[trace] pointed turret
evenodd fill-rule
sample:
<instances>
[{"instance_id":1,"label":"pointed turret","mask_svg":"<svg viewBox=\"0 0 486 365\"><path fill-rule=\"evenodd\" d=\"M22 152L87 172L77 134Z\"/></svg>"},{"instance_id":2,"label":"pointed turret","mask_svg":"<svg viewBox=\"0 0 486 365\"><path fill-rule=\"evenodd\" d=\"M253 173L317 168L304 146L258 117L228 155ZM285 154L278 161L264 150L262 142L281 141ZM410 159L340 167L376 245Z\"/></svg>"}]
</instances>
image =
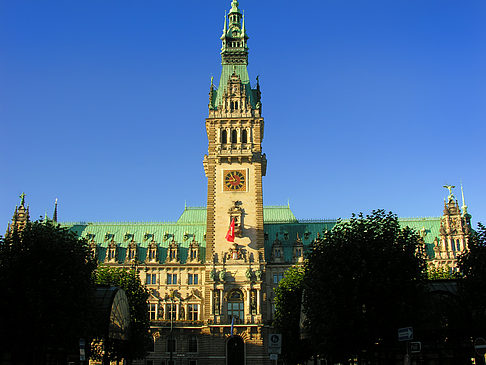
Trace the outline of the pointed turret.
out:
<instances>
[{"instance_id":1,"label":"pointed turret","mask_svg":"<svg viewBox=\"0 0 486 365\"><path fill-rule=\"evenodd\" d=\"M53 216L52 220L55 222L57 222L58 214L57 210L58 206L58 199L56 197L55 201L55 204Z\"/></svg>"},{"instance_id":2,"label":"pointed turret","mask_svg":"<svg viewBox=\"0 0 486 365\"><path fill-rule=\"evenodd\" d=\"M223 33L221 37L222 45L221 50L222 66L223 66L218 87L212 94L210 90L210 99L209 110L220 110L224 107L230 110L227 106L232 104L225 99L229 93L234 95L235 83L242 85L241 95L246 101L247 106L238 104L239 107L234 109L243 109L245 110L260 109L261 105L259 97L259 93L255 90L251 89L247 68L248 62L248 50L247 41L249 37L247 37L244 17L238 7L238 1L232 0L230 12L225 15Z\"/></svg>"},{"instance_id":3,"label":"pointed turret","mask_svg":"<svg viewBox=\"0 0 486 365\"><path fill-rule=\"evenodd\" d=\"M29 206L25 207L25 198L26 194L22 193L19 197L21 197L20 206L16 206L12 219L12 223L9 226L6 235L12 234L15 231L20 232L24 229L26 224L30 221Z\"/></svg>"},{"instance_id":4,"label":"pointed turret","mask_svg":"<svg viewBox=\"0 0 486 365\"><path fill-rule=\"evenodd\" d=\"M462 204L462 208L461 206L463 215L464 216L468 214L467 210L467 206L465 202L464 193L462 183L461 184L461 188Z\"/></svg>"}]
</instances>

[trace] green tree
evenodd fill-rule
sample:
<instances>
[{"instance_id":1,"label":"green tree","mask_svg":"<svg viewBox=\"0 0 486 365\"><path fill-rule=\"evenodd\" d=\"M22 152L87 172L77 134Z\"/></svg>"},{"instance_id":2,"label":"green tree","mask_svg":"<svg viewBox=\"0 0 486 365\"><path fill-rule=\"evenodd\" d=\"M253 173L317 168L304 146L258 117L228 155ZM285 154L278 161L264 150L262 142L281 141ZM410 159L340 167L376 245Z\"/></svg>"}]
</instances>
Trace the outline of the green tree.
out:
<instances>
[{"instance_id":1,"label":"green tree","mask_svg":"<svg viewBox=\"0 0 486 365\"><path fill-rule=\"evenodd\" d=\"M441 267L437 267L433 266L428 268L427 275L429 280L445 280L456 279L460 278L460 274L457 272L453 272L450 267L446 265L446 266Z\"/></svg>"},{"instance_id":2,"label":"green tree","mask_svg":"<svg viewBox=\"0 0 486 365\"><path fill-rule=\"evenodd\" d=\"M486 337L486 331L483 329L486 328L486 227L482 224L478 222L478 229L470 235L468 245L468 250L458 258L458 266L463 277L459 284L460 293L464 300L468 305L473 321L471 325L471 336L477 336Z\"/></svg>"},{"instance_id":3,"label":"green tree","mask_svg":"<svg viewBox=\"0 0 486 365\"><path fill-rule=\"evenodd\" d=\"M100 266L96 271L95 278L96 283L100 285L113 286L119 287L125 291L128 300L130 312L130 339L128 343L123 343L111 340L106 341L107 350L107 357L112 360L127 359L136 359L145 357L147 350L147 345L151 340L149 332L150 327L147 306L147 302L149 295L147 288L142 284L137 271L133 269L113 268L105 266Z\"/></svg>"},{"instance_id":4,"label":"green tree","mask_svg":"<svg viewBox=\"0 0 486 365\"><path fill-rule=\"evenodd\" d=\"M274 326L282 335L282 357L287 364L297 364L302 362L310 357L311 353L310 347L308 341L300 339L300 323L302 308L303 282L305 274L304 266L293 266L285 271L285 276L279 283L278 287L275 291L275 311Z\"/></svg>"},{"instance_id":5,"label":"green tree","mask_svg":"<svg viewBox=\"0 0 486 365\"><path fill-rule=\"evenodd\" d=\"M45 363L48 359L66 362L66 355L79 353L79 337L90 337L92 318L92 292L94 287L92 273L96 266L86 242L67 230L48 222L29 222L21 233L15 232L0 239L0 342L5 356L11 356L14 363Z\"/></svg>"},{"instance_id":6,"label":"green tree","mask_svg":"<svg viewBox=\"0 0 486 365\"><path fill-rule=\"evenodd\" d=\"M395 351L397 328L413 325L413 313L418 308L422 295L422 284L426 278L426 263L424 251L418 233L408 228L400 228L396 215L379 210L367 216L360 214L346 221L341 221L330 231L326 232L322 238L315 243L308 259L305 280L305 311L310 333L316 350L322 356L336 362L346 362L351 359L371 360L375 357L386 358L387 354Z\"/></svg>"}]
</instances>

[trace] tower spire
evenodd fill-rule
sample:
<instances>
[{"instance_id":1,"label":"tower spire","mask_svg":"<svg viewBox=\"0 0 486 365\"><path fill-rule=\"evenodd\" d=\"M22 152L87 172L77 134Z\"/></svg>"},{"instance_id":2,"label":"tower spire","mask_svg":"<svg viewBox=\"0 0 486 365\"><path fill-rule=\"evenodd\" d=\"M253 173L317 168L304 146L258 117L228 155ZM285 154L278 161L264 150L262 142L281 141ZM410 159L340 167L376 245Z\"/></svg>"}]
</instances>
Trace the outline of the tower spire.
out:
<instances>
[{"instance_id":1,"label":"tower spire","mask_svg":"<svg viewBox=\"0 0 486 365\"><path fill-rule=\"evenodd\" d=\"M467 204L466 206L464 195L462 181L461 183L461 191L462 201L462 205L461 209L462 207L463 216L464 216L468 214L467 211Z\"/></svg>"},{"instance_id":2,"label":"tower spire","mask_svg":"<svg viewBox=\"0 0 486 365\"><path fill-rule=\"evenodd\" d=\"M225 35L226 37L227 29L227 14L225 10L224 21L223 33L221 39L224 39Z\"/></svg>"},{"instance_id":3,"label":"tower spire","mask_svg":"<svg viewBox=\"0 0 486 365\"><path fill-rule=\"evenodd\" d=\"M58 200L56 197L55 202L55 204L53 216L53 221L56 222L57 222L58 214L57 210L58 206Z\"/></svg>"}]
</instances>

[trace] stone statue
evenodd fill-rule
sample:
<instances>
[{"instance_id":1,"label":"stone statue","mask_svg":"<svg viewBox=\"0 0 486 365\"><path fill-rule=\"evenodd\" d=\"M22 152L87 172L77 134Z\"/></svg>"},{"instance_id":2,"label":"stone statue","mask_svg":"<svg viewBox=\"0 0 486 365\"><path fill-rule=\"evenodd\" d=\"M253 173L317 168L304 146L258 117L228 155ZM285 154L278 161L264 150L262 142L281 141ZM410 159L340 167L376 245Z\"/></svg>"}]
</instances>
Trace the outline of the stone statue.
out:
<instances>
[{"instance_id":1,"label":"stone statue","mask_svg":"<svg viewBox=\"0 0 486 365\"><path fill-rule=\"evenodd\" d=\"M444 185L443 187L449 190L449 194L448 199L451 200L452 200L454 196L452 192L452 189L456 187L452 185Z\"/></svg>"},{"instance_id":2,"label":"stone statue","mask_svg":"<svg viewBox=\"0 0 486 365\"><path fill-rule=\"evenodd\" d=\"M258 281L261 281L262 277L262 273L263 274L261 270L256 270L255 273L255 275Z\"/></svg>"},{"instance_id":3,"label":"stone statue","mask_svg":"<svg viewBox=\"0 0 486 365\"><path fill-rule=\"evenodd\" d=\"M226 270L224 269L220 271L219 274L219 279L222 281L224 281L226 276Z\"/></svg>"}]
</instances>

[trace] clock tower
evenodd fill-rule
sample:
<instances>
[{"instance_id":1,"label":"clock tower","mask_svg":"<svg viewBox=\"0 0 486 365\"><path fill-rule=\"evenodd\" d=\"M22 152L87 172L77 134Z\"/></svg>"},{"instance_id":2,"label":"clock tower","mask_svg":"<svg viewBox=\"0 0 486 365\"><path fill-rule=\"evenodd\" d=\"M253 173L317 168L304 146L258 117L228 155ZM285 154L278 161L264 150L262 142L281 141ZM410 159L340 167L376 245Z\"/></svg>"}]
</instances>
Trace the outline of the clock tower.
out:
<instances>
[{"instance_id":1,"label":"clock tower","mask_svg":"<svg viewBox=\"0 0 486 365\"><path fill-rule=\"evenodd\" d=\"M266 159L261 146L264 129L259 83L257 77L255 89L251 87L247 69L248 61L248 37L246 33L244 17L238 8L238 1L233 0L230 11L225 17L222 39L222 67L221 76L217 87L211 82L209 97L209 114L206 120L206 129L208 140L208 154L204 156L204 168L208 181L207 204L206 257L208 267L207 281L213 285L208 287L206 297L212 298L206 307L207 318L213 318L215 323L225 323L234 317L241 323L261 323L261 282L263 277L265 260L264 255L263 209L262 178L266 170ZM233 311L233 307L228 303L234 295L240 296L244 304L240 311ZM234 239L227 236L228 231L234 220Z\"/></svg>"}]
</instances>

